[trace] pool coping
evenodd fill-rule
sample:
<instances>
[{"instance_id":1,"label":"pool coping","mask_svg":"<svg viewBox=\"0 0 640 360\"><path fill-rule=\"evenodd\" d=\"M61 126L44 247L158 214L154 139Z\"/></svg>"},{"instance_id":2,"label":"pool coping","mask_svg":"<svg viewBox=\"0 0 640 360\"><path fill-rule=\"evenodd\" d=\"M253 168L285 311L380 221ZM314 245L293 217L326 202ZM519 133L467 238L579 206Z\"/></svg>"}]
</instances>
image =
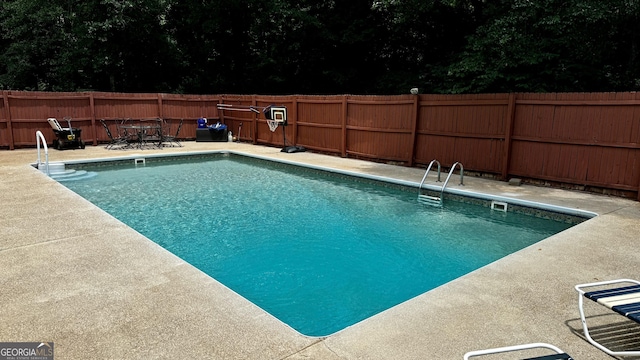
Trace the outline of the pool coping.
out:
<instances>
[{"instance_id":1,"label":"pool coping","mask_svg":"<svg viewBox=\"0 0 640 360\"><path fill-rule=\"evenodd\" d=\"M1 315L0 341L54 341L61 358L78 358L91 349L93 358L186 357L302 359L429 358L438 359L461 358L463 353L474 349L541 341L554 343L577 358L604 359L610 358L581 340L574 285L596 278L636 277L640 269L635 257L635 238L639 230L640 208L637 202L569 191L524 186L515 188L477 178L468 178L466 189L479 189L497 196L513 193L520 199L536 202L547 199L555 206L571 205L600 215L559 234L325 338L313 339L296 334L166 252L153 246L150 241L69 193L60 185L26 165L35 159L35 149L0 153L0 198L5 205L2 210L0 265L6 273L3 284L6 292L0 296L4 311ZM281 154L278 149L244 144L187 144L196 151L234 150L277 159L303 161L315 166L330 166L338 171L348 170L373 176L388 176L403 181L420 178L424 170L410 169L310 153ZM87 157L83 151L55 154L65 161ZM57 283L59 287L33 287L44 279ZM91 231L82 225L88 221L101 225L100 231ZM91 153L108 158L112 153L89 147ZM532 294L554 294L553 303ZM30 226L35 216L39 221L39 227ZM55 252L62 260L46 256ZM156 309L172 309L159 315ZM108 257L93 254L97 249Z\"/></svg>"}]
</instances>

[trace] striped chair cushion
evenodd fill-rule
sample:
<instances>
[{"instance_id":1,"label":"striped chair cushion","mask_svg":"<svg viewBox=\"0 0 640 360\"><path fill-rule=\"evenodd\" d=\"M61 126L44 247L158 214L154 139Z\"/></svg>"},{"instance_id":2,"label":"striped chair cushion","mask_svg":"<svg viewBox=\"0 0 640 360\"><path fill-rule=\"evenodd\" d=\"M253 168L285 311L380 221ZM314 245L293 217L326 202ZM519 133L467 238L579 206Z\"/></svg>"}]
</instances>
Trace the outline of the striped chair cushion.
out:
<instances>
[{"instance_id":1,"label":"striped chair cushion","mask_svg":"<svg viewBox=\"0 0 640 360\"><path fill-rule=\"evenodd\" d=\"M636 285L632 286L629 286L617 288L588 292L583 295L587 298L597 302L630 319L640 323L640 285Z\"/></svg>"}]
</instances>

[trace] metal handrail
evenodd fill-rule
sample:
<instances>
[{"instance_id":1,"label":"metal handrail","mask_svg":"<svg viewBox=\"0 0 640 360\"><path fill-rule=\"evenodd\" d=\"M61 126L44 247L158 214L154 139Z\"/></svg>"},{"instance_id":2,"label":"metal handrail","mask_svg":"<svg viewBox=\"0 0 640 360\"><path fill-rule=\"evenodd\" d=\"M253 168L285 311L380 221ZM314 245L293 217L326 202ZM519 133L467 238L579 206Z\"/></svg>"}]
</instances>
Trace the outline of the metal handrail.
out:
<instances>
[{"instance_id":1,"label":"metal handrail","mask_svg":"<svg viewBox=\"0 0 640 360\"><path fill-rule=\"evenodd\" d=\"M424 175L421 181L419 188L418 195L421 195L422 186L426 180L429 173L434 163L438 164L437 165L437 182L441 182L441 166L439 162L435 159L430 162Z\"/></svg>"},{"instance_id":2,"label":"metal handrail","mask_svg":"<svg viewBox=\"0 0 640 360\"><path fill-rule=\"evenodd\" d=\"M458 184L464 186L463 179L463 175L464 171L463 166L460 162L455 162L457 163L454 163L450 170L442 188L441 189L441 199L444 191L453 173L453 172L458 164L460 167L460 184Z\"/></svg>"},{"instance_id":3,"label":"metal handrail","mask_svg":"<svg viewBox=\"0 0 640 360\"><path fill-rule=\"evenodd\" d=\"M40 143L42 142L44 148L45 156L45 170L47 176L50 176L49 165L48 152L48 148L46 140L44 136L40 130L36 131L37 153L37 165L39 170L40 170L41 160L40 150L41 146Z\"/></svg>"}]
</instances>

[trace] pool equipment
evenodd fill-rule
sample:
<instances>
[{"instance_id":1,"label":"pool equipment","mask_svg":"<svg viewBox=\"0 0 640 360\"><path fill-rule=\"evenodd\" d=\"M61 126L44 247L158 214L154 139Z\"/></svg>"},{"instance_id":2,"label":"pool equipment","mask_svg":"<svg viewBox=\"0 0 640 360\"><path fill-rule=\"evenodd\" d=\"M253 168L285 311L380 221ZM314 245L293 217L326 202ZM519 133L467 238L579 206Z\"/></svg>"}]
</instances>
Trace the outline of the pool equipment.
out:
<instances>
[{"instance_id":1,"label":"pool equipment","mask_svg":"<svg viewBox=\"0 0 640 360\"><path fill-rule=\"evenodd\" d=\"M81 138L81 129L71 127L71 117L65 117L64 120L66 120L68 124L68 128L62 128L56 118L48 118L47 120L57 138L53 140L53 148L60 150L80 148L83 149L85 148L85 142Z\"/></svg>"},{"instance_id":2,"label":"pool equipment","mask_svg":"<svg viewBox=\"0 0 640 360\"><path fill-rule=\"evenodd\" d=\"M302 152L306 151L306 148L299 146L286 146L286 133L285 128L287 125L287 111L286 107L282 106L269 105L262 110L264 114L271 132L275 132L279 124L282 124L283 141L284 147L281 152L291 153Z\"/></svg>"},{"instance_id":3,"label":"pool equipment","mask_svg":"<svg viewBox=\"0 0 640 360\"><path fill-rule=\"evenodd\" d=\"M38 150L37 161L37 168L40 170L43 165L44 165L45 174L50 175L48 149L45 137L44 136L41 131L37 130L36 132L37 152ZM45 162L42 164L40 150L41 146L41 142L44 149L45 157Z\"/></svg>"},{"instance_id":4,"label":"pool equipment","mask_svg":"<svg viewBox=\"0 0 640 360\"><path fill-rule=\"evenodd\" d=\"M280 124L282 126L284 147L280 152L292 153L307 151L305 147L292 145L287 146L285 127L287 126L287 108L282 105L271 105L264 107L249 105L250 106L244 105L222 104L217 104L218 110L227 111L253 112L260 115L260 108L264 115L271 132L275 132Z\"/></svg>"},{"instance_id":5,"label":"pool equipment","mask_svg":"<svg viewBox=\"0 0 640 360\"><path fill-rule=\"evenodd\" d=\"M423 186L432 167L435 163L437 166L437 182L440 182L441 167L440 162L434 159L430 162L418 188L418 201L424 204L436 206L442 206L443 202L443 197L444 191L456 167L460 166L460 181L459 185L462 186L464 185L463 179L464 175L464 170L463 165L459 162L454 163L450 169L447 177L442 186L439 190L439 196L433 196L423 193Z\"/></svg>"},{"instance_id":6,"label":"pool equipment","mask_svg":"<svg viewBox=\"0 0 640 360\"><path fill-rule=\"evenodd\" d=\"M286 107L282 106L269 105L262 110L264 114L270 129L273 133L277 128L279 123L286 127L287 122L286 111L287 111Z\"/></svg>"}]
</instances>

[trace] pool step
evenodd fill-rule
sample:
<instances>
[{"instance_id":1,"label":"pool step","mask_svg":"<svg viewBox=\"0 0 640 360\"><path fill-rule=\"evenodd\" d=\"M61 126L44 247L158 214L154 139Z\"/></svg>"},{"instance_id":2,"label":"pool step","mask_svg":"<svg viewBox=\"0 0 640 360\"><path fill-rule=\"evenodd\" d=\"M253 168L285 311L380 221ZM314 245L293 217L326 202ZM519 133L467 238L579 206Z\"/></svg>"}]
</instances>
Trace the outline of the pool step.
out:
<instances>
[{"instance_id":1,"label":"pool step","mask_svg":"<svg viewBox=\"0 0 640 360\"><path fill-rule=\"evenodd\" d=\"M418 202L419 202L423 204L435 206L442 206L442 198L440 197L432 196L423 194L419 194L421 195L418 195Z\"/></svg>"},{"instance_id":2,"label":"pool step","mask_svg":"<svg viewBox=\"0 0 640 360\"><path fill-rule=\"evenodd\" d=\"M98 172L88 172L85 170L79 170L69 169L65 170L63 169L57 168L55 172L50 170L50 177L60 182L67 181L74 181L88 179L96 176Z\"/></svg>"}]
</instances>

